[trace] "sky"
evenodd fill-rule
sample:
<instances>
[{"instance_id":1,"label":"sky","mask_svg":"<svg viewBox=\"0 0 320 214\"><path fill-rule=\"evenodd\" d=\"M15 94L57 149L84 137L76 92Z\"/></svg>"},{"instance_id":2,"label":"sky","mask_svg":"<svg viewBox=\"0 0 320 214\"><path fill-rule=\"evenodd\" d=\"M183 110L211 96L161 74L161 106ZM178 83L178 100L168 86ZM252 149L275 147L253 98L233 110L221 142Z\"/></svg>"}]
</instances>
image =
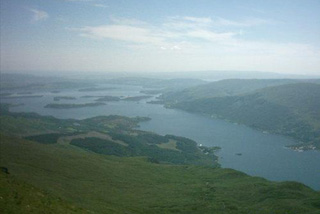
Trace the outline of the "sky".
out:
<instances>
[{"instance_id":1,"label":"sky","mask_svg":"<svg viewBox=\"0 0 320 214\"><path fill-rule=\"evenodd\" d=\"M220 70L247 71L262 71L292 74L320 75L320 0L167 0L1 0L1 72L26 72L30 71L47 72L94 71L131 72L172 72Z\"/></svg>"}]
</instances>

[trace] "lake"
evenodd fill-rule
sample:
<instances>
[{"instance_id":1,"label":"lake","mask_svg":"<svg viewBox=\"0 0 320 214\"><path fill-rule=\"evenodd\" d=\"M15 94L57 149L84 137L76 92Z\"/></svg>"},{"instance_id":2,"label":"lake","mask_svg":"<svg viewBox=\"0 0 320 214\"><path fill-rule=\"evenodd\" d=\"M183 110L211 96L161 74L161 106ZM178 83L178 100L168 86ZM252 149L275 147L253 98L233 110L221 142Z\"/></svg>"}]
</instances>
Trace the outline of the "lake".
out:
<instances>
[{"instance_id":1,"label":"lake","mask_svg":"<svg viewBox=\"0 0 320 214\"><path fill-rule=\"evenodd\" d=\"M96 98L87 98L81 97L86 95L103 96L107 95L118 96L137 96L142 95L139 90L145 90L141 87L137 86L111 85L102 85L99 87L116 87L114 89L92 92L81 92L76 89L60 90L61 92L56 94L46 91L38 92L34 90L32 95L43 95L43 97L31 98L1 99L2 103L25 104L20 106L12 107L10 111L19 112L34 112L44 115L51 115L55 117L64 119L67 118L82 119L102 115L146 116L151 118L152 120L140 123L140 129L154 132L160 134L173 134L190 138L206 146L219 146L222 148L217 154L222 167L231 168L242 171L250 175L263 177L270 180L277 181L283 181L288 180L301 182L317 190L320 190L320 152L315 151L297 152L284 147L295 143L292 139L282 136L264 133L244 126L231 123L221 120L208 118L204 116L190 113L174 109L167 109L160 105L147 103L147 101L155 99L155 96L149 99L138 101L129 101L109 102L104 106L89 107L74 109L57 109L43 108L47 103L84 103L93 102ZM76 97L76 100L68 100L52 101L55 96L69 96Z\"/></svg>"}]
</instances>

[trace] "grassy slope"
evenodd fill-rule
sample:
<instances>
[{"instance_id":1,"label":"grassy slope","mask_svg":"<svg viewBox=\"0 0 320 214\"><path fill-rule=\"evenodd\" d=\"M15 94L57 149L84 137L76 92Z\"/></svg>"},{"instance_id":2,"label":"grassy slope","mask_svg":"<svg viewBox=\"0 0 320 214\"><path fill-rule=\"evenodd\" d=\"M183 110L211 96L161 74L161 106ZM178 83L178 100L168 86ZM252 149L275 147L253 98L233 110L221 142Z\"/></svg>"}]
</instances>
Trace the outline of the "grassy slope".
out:
<instances>
[{"instance_id":1,"label":"grassy slope","mask_svg":"<svg viewBox=\"0 0 320 214\"><path fill-rule=\"evenodd\" d=\"M267 214L288 213L292 214L303 213L320 213L320 194L301 184L293 182L285 182L281 183L271 182L261 178L251 177L234 170L195 166L180 166L148 163L144 158L122 158L95 154L69 145L45 145L12 137L1 136L1 166L6 166L9 170L11 175L44 190L49 194L60 197L64 200L97 213L226 213L244 214L251 213ZM7 189L7 183L0 183Z\"/></svg>"},{"instance_id":2,"label":"grassy slope","mask_svg":"<svg viewBox=\"0 0 320 214\"><path fill-rule=\"evenodd\" d=\"M163 94L162 98L167 102L176 102L189 101L197 99L206 98L218 97L229 96L233 96L248 93L264 88L274 86L294 83L301 82L311 82L320 83L320 80L305 80L283 79L229 79L227 80L223 80L202 85L194 87L191 87L181 91L171 92Z\"/></svg>"},{"instance_id":3,"label":"grassy slope","mask_svg":"<svg viewBox=\"0 0 320 214\"><path fill-rule=\"evenodd\" d=\"M280 134L288 135L306 143L314 143L318 145L320 138L320 85L311 83L296 83L265 88L249 94L238 96L232 96L209 98L205 98L192 101L181 102L174 105L174 106L185 110L207 114L218 117L245 124L252 127Z\"/></svg>"},{"instance_id":4,"label":"grassy slope","mask_svg":"<svg viewBox=\"0 0 320 214\"><path fill-rule=\"evenodd\" d=\"M18 214L19 213L31 213L35 214L50 213L63 213L68 214L75 213L89 213L85 210L77 207L66 202L59 198L54 197L46 192L24 182L18 180L13 177L15 176L8 175L0 172L0 211L5 214L10 213Z\"/></svg>"}]
</instances>

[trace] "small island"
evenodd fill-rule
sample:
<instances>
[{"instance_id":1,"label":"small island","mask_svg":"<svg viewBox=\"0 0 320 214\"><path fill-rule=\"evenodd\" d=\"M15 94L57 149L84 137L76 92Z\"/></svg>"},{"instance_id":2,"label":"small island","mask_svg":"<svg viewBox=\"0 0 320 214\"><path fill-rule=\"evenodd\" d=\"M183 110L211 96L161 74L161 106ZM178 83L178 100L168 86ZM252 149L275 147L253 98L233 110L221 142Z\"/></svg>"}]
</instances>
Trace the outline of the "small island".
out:
<instances>
[{"instance_id":1,"label":"small island","mask_svg":"<svg viewBox=\"0 0 320 214\"><path fill-rule=\"evenodd\" d=\"M89 88L85 88L77 90L80 92L91 92L104 91L116 89L115 87L111 87L99 88L95 87L91 87Z\"/></svg>"},{"instance_id":2,"label":"small island","mask_svg":"<svg viewBox=\"0 0 320 214\"><path fill-rule=\"evenodd\" d=\"M146 96L136 96L123 98L122 100L127 101L139 101L145 99L151 98L153 96L148 96L144 95Z\"/></svg>"},{"instance_id":3,"label":"small island","mask_svg":"<svg viewBox=\"0 0 320 214\"><path fill-rule=\"evenodd\" d=\"M16 94L21 95L30 95L34 93L30 92L19 92Z\"/></svg>"},{"instance_id":4,"label":"small island","mask_svg":"<svg viewBox=\"0 0 320 214\"><path fill-rule=\"evenodd\" d=\"M67 96L57 96L59 97L54 97L54 101L67 100L75 100L76 98L75 97Z\"/></svg>"},{"instance_id":5,"label":"small island","mask_svg":"<svg viewBox=\"0 0 320 214\"><path fill-rule=\"evenodd\" d=\"M163 100L153 100L151 101L146 102L149 104L165 104Z\"/></svg>"},{"instance_id":6,"label":"small island","mask_svg":"<svg viewBox=\"0 0 320 214\"><path fill-rule=\"evenodd\" d=\"M313 150L320 150L320 143L316 144L318 143L310 143L308 144L299 144L295 145L287 146L286 147L293 150L297 152L301 152Z\"/></svg>"},{"instance_id":7,"label":"small island","mask_svg":"<svg viewBox=\"0 0 320 214\"><path fill-rule=\"evenodd\" d=\"M121 99L119 97L113 96L105 96L101 97L95 100L95 101L102 102L114 101L118 101Z\"/></svg>"},{"instance_id":8,"label":"small island","mask_svg":"<svg viewBox=\"0 0 320 214\"><path fill-rule=\"evenodd\" d=\"M83 95L85 96L81 96L81 98L99 98L104 97L106 96L102 96L88 95Z\"/></svg>"},{"instance_id":9,"label":"small island","mask_svg":"<svg viewBox=\"0 0 320 214\"><path fill-rule=\"evenodd\" d=\"M4 97L11 96L13 94L11 93L0 93L0 97Z\"/></svg>"},{"instance_id":10,"label":"small island","mask_svg":"<svg viewBox=\"0 0 320 214\"><path fill-rule=\"evenodd\" d=\"M96 103L92 103L76 104L56 104L54 103L48 104L45 106L43 107L46 108L63 109L79 108L88 107L93 107L97 106L106 105L105 103L97 102Z\"/></svg>"},{"instance_id":11,"label":"small island","mask_svg":"<svg viewBox=\"0 0 320 214\"><path fill-rule=\"evenodd\" d=\"M44 96L42 95L22 95L20 96L5 96L0 98L5 99L14 99L29 98L39 98Z\"/></svg>"},{"instance_id":12,"label":"small island","mask_svg":"<svg viewBox=\"0 0 320 214\"><path fill-rule=\"evenodd\" d=\"M164 91L160 90L141 90L140 93L148 94L149 95L153 95L160 94Z\"/></svg>"}]
</instances>

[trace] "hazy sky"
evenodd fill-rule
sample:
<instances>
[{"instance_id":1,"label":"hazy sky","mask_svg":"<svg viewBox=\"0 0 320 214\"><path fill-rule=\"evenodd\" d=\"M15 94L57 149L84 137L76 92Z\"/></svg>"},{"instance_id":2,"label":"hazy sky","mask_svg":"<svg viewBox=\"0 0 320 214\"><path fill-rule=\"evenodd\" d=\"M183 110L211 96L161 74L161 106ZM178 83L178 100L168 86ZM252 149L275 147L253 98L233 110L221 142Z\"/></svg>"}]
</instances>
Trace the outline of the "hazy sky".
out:
<instances>
[{"instance_id":1,"label":"hazy sky","mask_svg":"<svg viewBox=\"0 0 320 214\"><path fill-rule=\"evenodd\" d=\"M67 70L74 71L78 70L95 71L187 71L210 70L249 70L301 74L320 74L320 0L176 0L1 0L1 71L58 71Z\"/></svg>"}]
</instances>

